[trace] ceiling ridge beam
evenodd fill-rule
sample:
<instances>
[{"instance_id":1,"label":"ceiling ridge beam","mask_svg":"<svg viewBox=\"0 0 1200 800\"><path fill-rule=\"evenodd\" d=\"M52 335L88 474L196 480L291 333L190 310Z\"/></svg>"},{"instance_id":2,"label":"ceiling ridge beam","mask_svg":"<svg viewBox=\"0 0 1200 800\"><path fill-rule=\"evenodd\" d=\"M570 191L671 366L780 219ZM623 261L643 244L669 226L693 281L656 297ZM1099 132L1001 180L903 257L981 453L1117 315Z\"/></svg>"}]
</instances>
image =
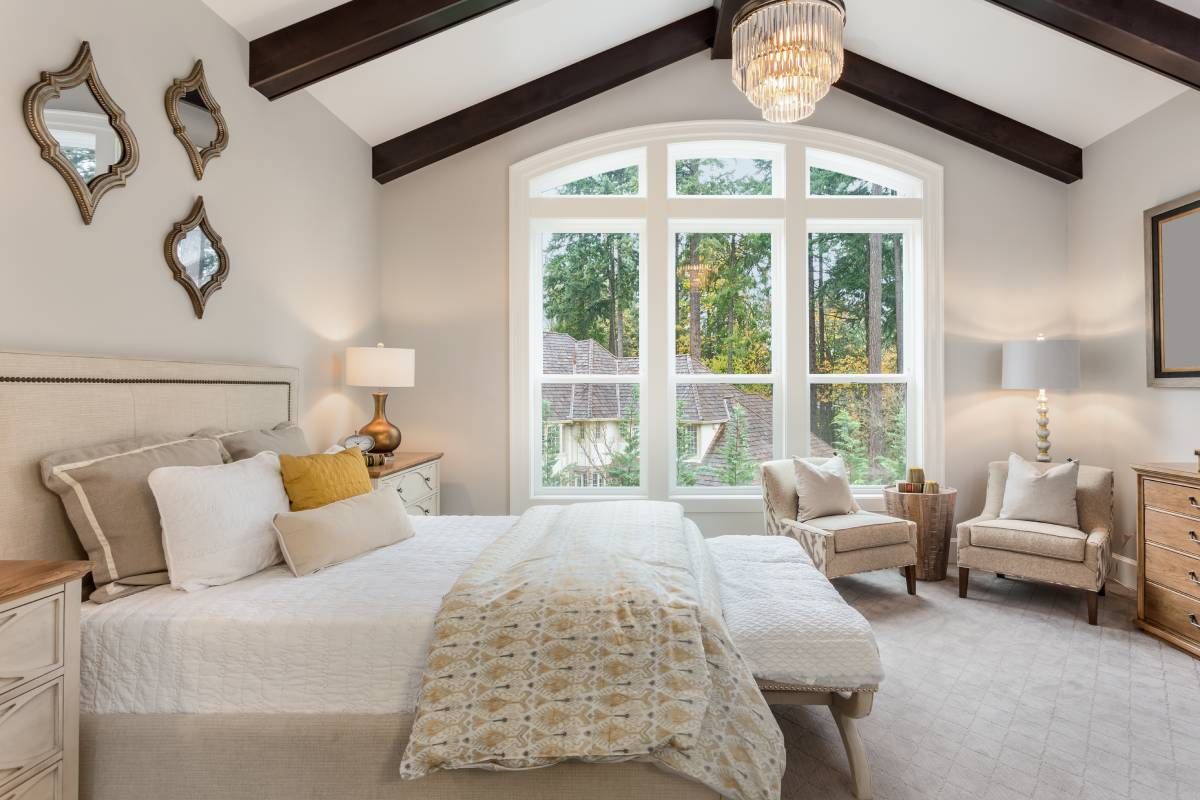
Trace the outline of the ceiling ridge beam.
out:
<instances>
[{"instance_id":1,"label":"ceiling ridge beam","mask_svg":"<svg viewBox=\"0 0 1200 800\"><path fill-rule=\"evenodd\" d=\"M835 87L990 152L1065 183L1072 183L1083 178L1083 153L1080 147L850 51L846 51L843 75Z\"/></svg>"},{"instance_id":2,"label":"ceiling ridge beam","mask_svg":"<svg viewBox=\"0 0 1200 800\"><path fill-rule=\"evenodd\" d=\"M499 8L516 0L352 0L253 40L249 45L249 84L271 101Z\"/></svg>"},{"instance_id":3,"label":"ceiling ridge beam","mask_svg":"<svg viewBox=\"0 0 1200 800\"><path fill-rule=\"evenodd\" d=\"M385 183L623 84L711 47L717 19L716 9L708 8L651 32L375 146L373 150L373 176L381 183Z\"/></svg>"},{"instance_id":4,"label":"ceiling ridge beam","mask_svg":"<svg viewBox=\"0 0 1200 800\"><path fill-rule=\"evenodd\" d=\"M1156 0L1034 0L988 0L994 4L1194 88L1200 89L1200 18Z\"/></svg>"}]
</instances>

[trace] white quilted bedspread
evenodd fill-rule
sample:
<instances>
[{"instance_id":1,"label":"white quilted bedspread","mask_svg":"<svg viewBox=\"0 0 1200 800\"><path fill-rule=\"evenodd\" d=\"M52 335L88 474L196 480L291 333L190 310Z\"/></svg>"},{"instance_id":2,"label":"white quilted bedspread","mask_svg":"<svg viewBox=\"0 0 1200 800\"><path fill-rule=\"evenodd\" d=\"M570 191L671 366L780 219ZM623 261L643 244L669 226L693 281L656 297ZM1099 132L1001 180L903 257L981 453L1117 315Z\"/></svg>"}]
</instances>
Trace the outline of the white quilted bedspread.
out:
<instances>
[{"instance_id":1,"label":"white quilted bedspread","mask_svg":"<svg viewBox=\"0 0 1200 800\"><path fill-rule=\"evenodd\" d=\"M164 585L105 605L83 604L81 711L85 713L393 713L414 710L434 620L443 595L480 552L515 521L515 517L440 517L413 519L416 537L304 578L293 578L282 565L225 586L185 594ZM798 684L849 688L876 684L882 675L870 627L811 566L796 542L780 537L722 537L709 540L717 567L731 637L758 677Z\"/></svg>"},{"instance_id":2,"label":"white quilted bedspread","mask_svg":"<svg viewBox=\"0 0 1200 800\"><path fill-rule=\"evenodd\" d=\"M844 601L830 582L816 569L798 542L784 536L723 536L707 540L717 570L727 625L736 647L758 678L793 685L834 688L876 687L883 679L883 671L877 645L867 619Z\"/></svg>"}]
</instances>

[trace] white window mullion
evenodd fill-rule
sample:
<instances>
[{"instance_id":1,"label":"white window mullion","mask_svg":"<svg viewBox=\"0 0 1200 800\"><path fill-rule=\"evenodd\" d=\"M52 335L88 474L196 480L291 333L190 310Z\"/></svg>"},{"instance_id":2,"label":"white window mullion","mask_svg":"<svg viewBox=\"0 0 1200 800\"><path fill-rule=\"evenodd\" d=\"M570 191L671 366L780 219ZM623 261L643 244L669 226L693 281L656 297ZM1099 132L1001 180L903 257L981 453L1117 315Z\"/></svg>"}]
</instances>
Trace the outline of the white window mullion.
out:
<instances>
[{"instance_id":1,"label":"white window mullion","mask_svg":"<svg viewBox=\"0 0 1200 800\"><path fill-rule=\"evenodd\" d=\"M666 209L669 167L666 143L655 143L647 148L646 190L647 194L642 295L643 336L641 350L644 381L642 448L643 485L651 498L666 498L674 448L672 414L668 410L669 376L673 369L673 315L661 313L672 303L674 272L674 249L670 234Z\"/></svg>"},{"instance_id":2,"label":"white window mullion","mask_svg":"<svg viewBox=\"0 0 1200 800\"><path fill-rule=\"evenodd\" d=\"M786 223L786 262L788 274L784 306L786 323L783 339L786 343L783 362L775 367L787 377L783 392L786 439L784 447L786 453L803 457L809 455L811 437L810 394L807 380L809 344L807 191L808 179L807 148L798 142L788 145L787 159L790 166L786 189L790 210Z\"/></svg>"}]
</instances>

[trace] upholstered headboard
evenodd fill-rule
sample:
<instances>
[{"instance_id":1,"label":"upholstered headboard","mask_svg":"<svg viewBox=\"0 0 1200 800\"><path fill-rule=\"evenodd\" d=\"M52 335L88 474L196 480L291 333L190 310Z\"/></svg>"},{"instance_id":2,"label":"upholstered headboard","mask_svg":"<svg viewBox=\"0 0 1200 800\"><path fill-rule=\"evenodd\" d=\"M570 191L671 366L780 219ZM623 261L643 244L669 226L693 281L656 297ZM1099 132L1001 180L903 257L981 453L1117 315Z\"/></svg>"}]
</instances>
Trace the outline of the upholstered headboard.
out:
<instances>
[{"instance_id":1,"label":"upholstered headboard","mask_svg":"<svg viewBox=\"0 0 1200 800\"><path fill-rule=\"evenodd\" d=\"M205 426L268 427L284 420L297 421L299 372L296 368L0 352L0 559L70 559L84 556L57 496L42 486L38 464L43 457L60 450L150 434L189 434Z\"/></svg>"}]
</instances>

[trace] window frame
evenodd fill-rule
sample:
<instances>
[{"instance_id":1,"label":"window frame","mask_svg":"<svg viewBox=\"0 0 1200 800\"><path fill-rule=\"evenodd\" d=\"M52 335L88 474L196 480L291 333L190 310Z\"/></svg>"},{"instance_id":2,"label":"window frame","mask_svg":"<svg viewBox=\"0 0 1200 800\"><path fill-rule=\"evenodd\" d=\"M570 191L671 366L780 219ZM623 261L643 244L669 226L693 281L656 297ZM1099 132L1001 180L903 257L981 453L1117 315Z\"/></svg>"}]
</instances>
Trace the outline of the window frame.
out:
<instances>
[{"instance_id":1,"label":"window frame","mask_svg":"<svg viewBox=\"0 0 1200 800\"><path fill-rule=\"evenodd\" d=\"M773 347L773 371L779 377L775 399L777 455L809 453L810 383L829 382L830 375L810 376L808 361L808 286L789 265L807 265L808 231L815 226L851 233L849 226L904 225L916 245L905 245L905 373L909 386L909 456L934 476L944 471L943 282L943 171L939 165L887 145L846 134L802 126L776 126L759 121L669 123L619 131L568 144L513 165L510 169L510 374L509 499L513 514L539 503L624 498L679 500L689 512L762 512L759 494L676 490L675 385L694 382L695 376L674 376L674 229L695 220L782 222L782 259L774 260L772 327L781 326L782 351ZM563 219L584 223L621 221L640 224L639 369L638 376L557 376L554 382L639 384L642 485L631 488L540 490L540 401L531 407L531 397L541 397L540 342L542 330L540 276L536 287L530 282L533 252L540 256L532 225ZM773 177L784 182L782 196L671 196L674 163L670 147L709 141L760 144L783 148L783 168L777 162ZM809 151L834 154L871 163L919 181L919 196L809 196ZM642 150L638 196L535 196L530 182L585 160ZM883 508L880 487L855 487L855 495L865 508ZM732 376L715 376L714 381L729 383ZM712 157L732 157L718 148Z\"/></svg>"}]
</instances>

